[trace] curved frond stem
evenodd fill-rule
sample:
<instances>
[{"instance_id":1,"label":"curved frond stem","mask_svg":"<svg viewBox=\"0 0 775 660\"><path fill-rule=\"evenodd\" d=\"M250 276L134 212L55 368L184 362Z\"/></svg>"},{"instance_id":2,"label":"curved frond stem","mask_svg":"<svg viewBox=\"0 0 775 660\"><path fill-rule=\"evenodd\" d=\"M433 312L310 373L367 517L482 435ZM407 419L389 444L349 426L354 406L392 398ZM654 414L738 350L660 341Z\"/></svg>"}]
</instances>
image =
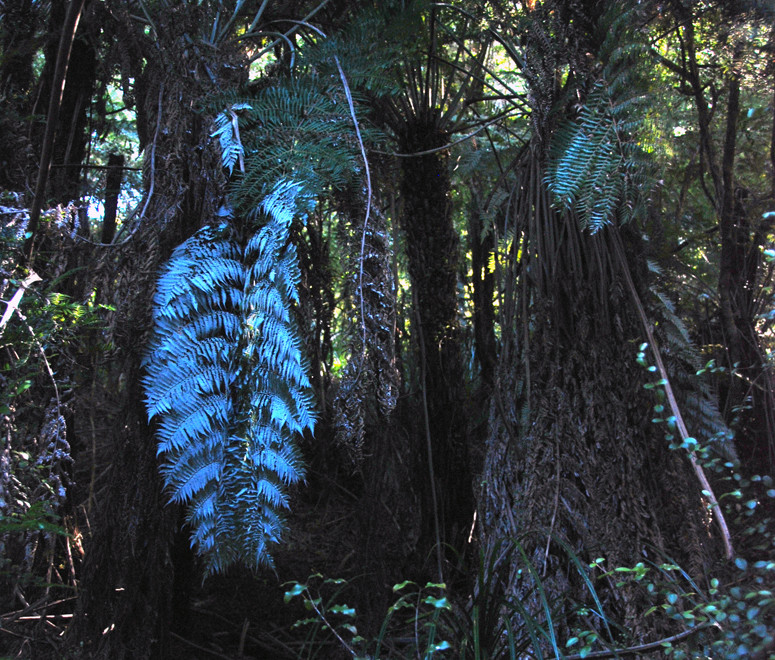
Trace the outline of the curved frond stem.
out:
<instances>
[{"instance_id":1,"label":"curved frond stem","mask_svg":"<svg viewBox=\"0 0 775 660\"><path fill-rule=\"evenodd\" d=\"M263 0L262 4L257 11L251 24L246 32L251 33L255 30L270 0Z\"/></svg>"},{"instance_id":2,"label":"curved frond stem","mask_svg":"<svg viewBox=\"0 0 775 660\"><path fill-rule=\"evenodd\" d=\"M344 89L364 165L367 188L366 208L361 238L359 265L359 289L362 335L362 356L366 351L366 327L363 285L363 264L365 257L365 248L367 231L371 210L372 186L370 168L366 151L362 138L353 102L351 91L338 57L334 55L334 60L336 64Z\"/></svg>"},{"instance_id":3,"label":"curved frond stem","mask_svg":"<svg viewBox=\"0 0 775 660\"><path fill-rule=\"evenodd\" d=\"M282 22L291 22L296 24L291 29L284 33L274 33L279 35L279 38L268 45L257 54L250 58L250 62L261 58L265 54L271 51L280 41L285 40L292 48L292 53L294 50L290 38L300 27L305 26L310 27L321 34L324 34L307 22L328 4L331 0L324 0L300 21L290 21L286 19ZM239 40L250 38L264 34L268 34L268 32L263 31L256 33L251 32L254 27L256 22L255 20L247 34L238 37Z\"/></svg>"}]
</instances>

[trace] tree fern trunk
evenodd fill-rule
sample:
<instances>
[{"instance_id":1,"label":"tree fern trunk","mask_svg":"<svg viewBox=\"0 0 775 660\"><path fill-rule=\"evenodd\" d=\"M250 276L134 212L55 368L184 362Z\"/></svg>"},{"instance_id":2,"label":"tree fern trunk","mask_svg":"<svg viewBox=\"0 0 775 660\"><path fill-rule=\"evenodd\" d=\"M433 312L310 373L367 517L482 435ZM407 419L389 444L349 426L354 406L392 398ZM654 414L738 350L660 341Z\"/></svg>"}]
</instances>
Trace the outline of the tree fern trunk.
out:
<instances>
[{"instance_id":1,"label":"tree fern trunk","mask_svg":"<svg viewBox=\"0 0 775 660\"><path fill-rule=\"evenodd\" d=\"M497 345L495 333L495 317L494 302L495 280L494 274L490 267L490 257L495 246L495 238L491 227L486 227L483 216L482 201L477 182L473 181L471 188L472 199L469 212L469 242L472 262L473 304L473 320L476 357L480 367L482 384L486 391L492 387L497 360Z\"/></svg>"},{"instance_id":2,"label":"tree fern trunk","mask_svg":"<svg viewBox=\"0 0 775 660\"><path fill-rule=\"evenodd\" d=\"M97 71L97 58L93 40L89 41L76 37L73 43L59 115L55 142L53 147L52 162L53 167L49 181L51 198L57 202L66 204L72 200L78 200L81 194L80 186L82 170L81 165L85 159L87 146L91 137L87 125L92 94L94 90ZM79 35L90 28L87 20L80 24Z\"/></svg>"},{"instance_id":3,"label":"tree fern trunk","mask_svg":"<svg viewBox=\"0 0 775 660\"><path fill-rule=\"evenodd\" d=\"M426 483L423 530L424 546L428 548L438 541L455 544L471 521L473 509L468 462L462 355L457 315L457 278L459 263L459 240L452 222L448 154L445 150L402 160L401 189L403 202L402 223L406 236L406 243L415 309L414 330L418 345L417 358L427 404L428 425L440 525L440 538L436 538L428 456L424 433L420 432L420 440L414 455L422 457L421 468L428 474L420 477ZM401 151L415 153L441 147L449 141L449 135L437 129L432 109L426 118L410 118L401 139Z\"/></svg>"},{"instance_id":4,"label":"tree fern trunk","mask_svg":"<svg viewBox=\"0 0 775 660\"><path fill-rule=\"evenodd\" d=\"M148 122L137 131L149 137L145 149L144 186L149 199L141 222L132 239L108 260L110 272L98 288L116 308L113 340L120 368L99 385L118 395L120 409L110 421L106 444L102 448L111 463L106 489L96 499L97 511L92 520L93 535L86 549L76 620L68 635L75 645L82 640L89 657L115 660L169 657L169 631L172 613L174 568L169 549L179 520L176 507L167 505L158 471L157 444L148 423L139 381L143 374L141 362L151 325L150 309L158 269L178 244L211 219L222 202L225 186L218 149L209 140L209 125L193 110L201 97L239 84L240 67L230 65L229 51L207 50L207 61L195 58L186 41L188 34L197 34L200 8L188 4L177 12L157 17L158 43L150 43L140 34L130 32L128 38L149 48L140 54L147 59L141 84L145 106L140 114ZM124 33L133 28L133 21L117 7Z\"/></svg>"},{"instance_id":5,"label":"tree fern trunk","mask_svg":"<svg viewBox=\"0 0 775 660\"><path fill-rule=\"evenodd\" d=\"M594 236L581 236L573 218L562 219L555 216L547 221L565 225L565 241L554 256L559 270L550 289L536 297L530 318L520 318L520 324L529 324L529 345L521 347L521 359L501 366L493 408L479 504L485 538L491 543L504 538L519 540L538 573L548 597L583 601L589 592L576 571L568 570L569 556L553 536L563 540L585 562L604 556L607 567L631 566L662 551L696 575L712 552L713 544L703 520L704 504L686 455L669 449L662 427L650 422L654 398L643 388L647 372L635 362L636 345L644 338L635 313L630 311L622 276L617 270L606 235L618 229L604 230ZM602 585L598 592L608 613L631 630L637 639L650 632L637 590L620 589L607 593ZM531 600L530 590L519 562L512 564L508 584L509 596ZM564 247L576 242L580 258L574 261ZM630 268L636 271L639 260L636 251L630 251Z\"/></svg>"}]
</instances>

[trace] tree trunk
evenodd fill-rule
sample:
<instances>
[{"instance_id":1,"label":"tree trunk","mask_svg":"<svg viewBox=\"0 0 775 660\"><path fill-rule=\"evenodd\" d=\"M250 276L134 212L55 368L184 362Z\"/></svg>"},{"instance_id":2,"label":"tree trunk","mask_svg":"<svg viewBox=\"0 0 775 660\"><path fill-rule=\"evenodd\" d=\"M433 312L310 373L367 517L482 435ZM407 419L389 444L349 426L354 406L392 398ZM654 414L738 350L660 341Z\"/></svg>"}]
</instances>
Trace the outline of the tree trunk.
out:
<instances>
[{"instance_id":1,"label":"tree trunk","mask_svg":"<svg viewBox=\"0 0 775 660\"><path fill-rule=\"evenodd\" d=\"M643 386L657 379L636 363L638 347L647 337L632 297L630 278L642 300L647 269L639 228L607 226L592 235L580 229L575 213L553 209L543 173L557 123L578 117L579 108L565 100L578 95L582 102L595 74L587 67L600 57L601 24L576 19L577 3L560 1L538 5L526 30L514 39L524 50L524 69L528 77L533 134L520 162L516 162L514 190L509 202L516 239L508 267L516 274L513 292L507 291L501 306L501 333L504 341L494 394L479 504L481 531L488 551L504 551L504 538L515 544L502 561L505 595L543 621L549 616L542 611L543 604L562 603L568 610L552 615L556 632L594 625L588 618L578 619L577 603L590 603L594 587L605 615L632 633L633 641L655 638L670 623L641 615L648 607L646 592L638 582L585 581L587 565L603 557L605 570L651 562L673 561L694 577L702 575L705 562L722 554L722 544L709 524L706 503L688 456L681 450L671 450L666 439L667 427L650 421L657 398ZM709 132L702 130L702 150L713 152ZM558 71L570 70L561 90ZM637 9L629 9L632 20L638 20ZM714 185L721 175L713 169ZM601 12L618 5L606 3Z\"/></svg>"},{"instance_id":2,"label":"tree trunk","mask_svg":"<svg viewBox=\"0 0 775 660\"><path fill-rule=\"evenodd\" d=\"M743 469L749 474L765 474L775 470L775 384L767 369L756 325L758 311L755 304L758 272L761 259L761 247L765 242L768 229L766 222L752 228L744 204L749 192L735 185L735 164L740 98L741 73L737 69L743 46L740 42L735 47L733 69L728 78L726 121L721 161L716 157L711 130L711 116L704 93L695 48L694 16L683 10L681 17L684 27L687 67L684 74L692 90L696 106L700 136L700 146L713 183L714 201L719 220L720 250L718 290L722 338L718 339L726 349L730 371L738 370L732 377L721 405L727 422L736 428L736 444Z\"/></svg>"},{"instance_id":3,"label":"tree trunk","mask_svg":"<svg viewBox=\"0 0 775 660\"><path fill-rule=\"evenodd\" d=\"M33 55L38 45L34 37L41 18L33 0L7 0L3 4L3 14L0 28L0 96L3 100L3 109L0 117L0 189L4 191L21 191L30 185L29 176L36 160L33 155L29 139L19 127L25 117L29 115L30 97L33 91L34 74L33 69Z\"/></svg>"},{"instance_id":4,"label":"tree trunk","mask_svg":"<svg viewBox=\"0 0 775 660\"><path fill-rule=\"evenodd\" d=\"M3 12L3 24L0 30L0 53L3 53L3 60L0 66L0 91L11 96L18 94L25 94L30 91L33 81L33 62L32 39L35 33L37 16L31 0L9 0L4 3Z\"/></svg>"},{"instance_id":5,"label":"tree trunk","mask_svg":"<svg viewBox=\"0 0 775 660\"><path fill-rule=\"evenodd\" d=\"M474 341L476 357L480 367L483 388L486 393L491 390L497 363L497 346L495 332L495 312L494 308L495 280L494 273L490 268L490 259L495 246L495 236L491 227L486 227L480 195L476 180L471 185L472 200L469 215L468 238L471 252L472 268Z\"/></svg>"},{"instance_id":6,"label":"tree trunk","mask_svg":"<svg viewBox=\"0 0 775 660\"><path fill-rule=\"evenodd\" d=\"M504 328L505 352L516 357L501 362L496 384L479 503L485 547L495 548L504 538L518 541L535 570L550 601L561 597L563 602L583 602L590 594L578 571L573 569L568 547L584 564L604 556L606 568L632 566L646 558L659 561L663 553L696 575L715 545L704 522L705 505L687 456L668 448L664 427L650 423L655 398L643 388L648 373L636 363L636 347L645 337L629 299L623 273L613 253L613 227L591 236L581 232L576 218L549 210L545 194L528 203L522 199L515 207L534 209L535 216L525 226L521 276L530 278L519 295L532 298L532 313L519 319L516 329ZM610 589L596 585L607 614L643 638L651 622L642 619L643 603L637 589ZM506 596L523 599L528 608L541 607L533 580L514 549L506 581ZM628 262L634 282L642 282L642 252L631 237L628 249ZM531 180L525 170L521 189L531 191L542 178L537 167ZM541 245L536 252L529 245Z\"/></svg>"},{"instance_id":7,"label":"tree trunk","mask_svg":"<svg viewBox=\"0 0 775 660\"><path fill-rule=\"evenodd\" d=\"M101 242L105 244L111 243L115 235L118 203L121 187L121 183L123 174L124 158L122 154L111 153L108 158L106 180L104 211L104 215L101 234Z\"/></svg>"},{"instance_id":8,"label":"tree trunk","mask_svg":"<svg viewBox=\"0 0 775 660\"><path fill-rule=\"evenodd\" d=\"M78 200L82 192L80 188L82 168L90 138L88 127L88 113L94 89L97 72L96 52L93 43L81 37L77 37L73 42L62 101L60 108L52 157L52 170L49 179L49 191L51 199L64 204L74 200ZM80 26L79 35L89 27L82 22Z\"/></svg>"},{"instance_id":9,"label":"tree trunk","mask_svg":"<svg viewBox=\"0 0 775 660\"><path fill-rule=\"evenodd\" d=\"M156 455L156 442L148 424L140 385L143 352L151 326L151 303L158 269L178 244L213 218L224 199L225 183L217 145L209 137L211 129L205 118L195 112L198 102L209 94L234 87L242 81L243 63L227 50L190 48L190 36L202 29L202 8L180 4L177 9L157 17L158 42L151 43L136 31L129 15L116 8L125 24L120 27L145 48L142 54L147 60L143 77L145 107L142 116L147 118L144 173L146 194L144 213L125 247L104 249L105 280L94 284L116 308L113 340L118 368L99 384L108 392L117 392L122 407L109 422L111 430L102 449L110 458L110 472L104 494L98 499L92 537L87 547L76 619L69 635L73 642L83 641L90 657L115 659L169 658L169 631L173 606L173 584L186 584L186 579L175 579L169 548L178 524L176 507L166 506ZM179 616L186 609L177 604L178 625L184 625Z\"/></svg>"},{"instance_id":10,"label":"tree trunk","mask_svg":"<svg viewBox=\"0 0 775 660\"><path fill-rule=\"evenodd\" d=\"M459 240L452 221L447 150L405 159L401 162L402 224L404 230L415 309L415 328L418 346L418 363L427 418L418 435L422 439L414 454L420 459L421 483L425 483L421 547L426 549L441 541L457 547L471 523L473 506L467 447L464 378L457 313L457 278L459 263ZM440 147L448 143L449 135L436 127L435 110L429 110L426 117L409 118L400 139L400 149L406 153L416 153ZM434 510L438 514L439 530L435 529Z\"/></svg>"},{"instance_id":11,"label":"tree trunk","mask_svg":"<svg viewBox=\"0 0 775 660\"><path fill-rule=\"evenodd\" d=\"M737 407L743 406L737 426L736 443L740 460L748 474L770 474L775 466L775 421L773 417L773 385L771 375L766 368L756 325L758 311L756 305L757 277L761 260L761 247L766 239L766 230L751 227L745 207L748 191L735 187L734 174L738 115L740 111L740 74L734 71L729 78L726 128L722 164L722 199L719 223L721 244L718 290L721 321L730 367L737 370L737 375L731 379L725 407L728 421L732 422L738 416Z\"/></svg>"}]
</instances>

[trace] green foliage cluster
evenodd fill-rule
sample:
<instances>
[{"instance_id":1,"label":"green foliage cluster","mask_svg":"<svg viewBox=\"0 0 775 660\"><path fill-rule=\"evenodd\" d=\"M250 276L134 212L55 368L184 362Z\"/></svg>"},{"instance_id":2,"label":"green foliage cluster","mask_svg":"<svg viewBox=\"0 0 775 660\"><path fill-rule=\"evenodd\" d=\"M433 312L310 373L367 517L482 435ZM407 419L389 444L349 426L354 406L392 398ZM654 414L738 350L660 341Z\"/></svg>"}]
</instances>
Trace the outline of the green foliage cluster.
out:
<instances>
[{"instance_id":1,"label":"green foliage cluster","mask_svg":"<svg viewBox=\"0 0 775 660\"><path fill-rule=\"evenodd\" d=\"M772 648L775 639L769 623L775 611L775 563L771 560L760 560L750 564L741 557L735 560L735 574L726 580L728 586L724 587L718 578L710 578L706 585L701 585L679 566L669 561L658 563L652 561L640 562L632 567L619 567L601 573L600 577L615 579L617 589L633 583L646 592L653 604L644 612L643 617L661 616L675 623L681 632L659 643L659 649L666 657L680 659L707 657L722 658L743 658L756 657ZM593 566L603 569L604 560L598 559Z\"/></svg>"},{"instance_id":2,"label":"green foliage cluster","mask_svg":"<svg viewBox=\"0 0 775 660\"><path fill-rule=\"evenodd\" d=\"M578 660L589 657L652 653L679 660L691 658L753 658L773 647L773 632L768 624L775 610L773 583L775 561L761 560L751 564L742 559L735 560L737 573L726 588L714 577L703 587L683 569L669 560L640 562L632 567L605 568L605 559L599 558L586 567L566 544L569 563L587 586L588 602L573 602L565 598L549 599L540 576L519 542L500 547L509 561L515 560L525 577L532 585L520 601L502 596L495 556L480 558L480 569L472 597L462 603L444 584L428 583L421 587L407 580L392 587L396 598L387 611L377 634L368 640L359 633L357 611L343 600L348 581L312 575L306 583L288 582L285 603L300 599L309 615L298 620L294 626L308 630L300 658L320 658L332 644L342 646L350 656L363 659L454 658L556 658ZM632 636L603 606L603 593L613 587L616 591L638 589L652 605L641 614L647 619L659 617L663 626L672 627L675 633L641 645L627 645Z\"/></svg>"},{"instance_id":3,"label":"green foliage cluster","mask_svg":"<svg viewBox=\"0 0 775 660\"><path fill-rule=\"evenodd\" d=\"M316 75L292 76L279 77L252 97L235 98L216 119L216 129L213 135L219 137L224 167L233 172L235 164L240 163L240 176L236 176L232 188L232 201L237 208L250 209L277 181L290 180L304 183L307 190L322 191L331 188L341 188L350 180L355 169L357 150L354 143L351 118L340 95L341 87L324 82Z\"/></svg>"},{"instance_id":4,"label":"green foliage cluster","mask_svg":"<svg viewBox=\"0 0 775 660\"><path fill-rule=\"evenodd\" d=\"M738 461L730 459L718 450L730 434L729 430L723 430L704 440L693 437L682 438L678 435L676 418L665 410L665 381L660 379L643 386L653 392L656 398L652 423L667 426L665 437L671 449L688 452L706 471L716 475L715 482L728 489L717 499L726 517L732 520L746 551L757 558L750 561L741 556L734 558L733 575L727 576L723 583L716 577L709 577L704 588L684 570L671 561L662 564L640 563L632 568L618 567L608 574L627 574L644 587L646 592L660 601L645 612L644 617L660 610L669 618L699 632L683 644L666 643L663 650L667 656L681 659L693 657L749 658L773 649L775 636L769 623L775 615L775 563L772 559L775 542L772 519L766 511L774 509L771 502L763 507L765 500L775 500L775 483L770 475L745 477ZM647 345L642 344L636 361L652 373L657 368L648 364L645 357ZM698 378L707 372L724 370L712 360L696 372ZM708 516L711 521L717 514L709 505ZM753 545L747 540L751 538L757 539Z\"/></svg>"},{"instance_id":5,"label":"green foliage cluster","mask_svg":"<svg viewBox=\"0 0 775 660\"><path fill-rule=\"evenodd\" d=\"M331 635L352 657L362 660L376 660L380 658L420 657L426 660L452 648L451 642L440 638L446 632L441 623L442 614L451 612L451 606L446 594L446 585L442 583L428 583L421 587L410 580L394 585L393 589L396 599L389 607L379 632L373 640L368 640L359 634L356 624L357 611L345 603L338 602L348 582L340 578L328 578L316 573L305 583L289 582L284 597L286 604L298 598L310 615L297 621L294 626L308 630L301 657L311 659L317 657L329 642Z\"/></svg>"},{"instance_id":6,"label":"green foliage cluster","mask_svg":"<svg viewBox=\"0 0 775 660\"><path fill-rule=\"evenodd\" d=\"M24 213L5 218L0 233L0 294L9 306L5 310L5 323L0 329L0 472L0 584L9 596L14 590L44 583L41 574L41 554L47 554L50 562L58 539L66 533L61 523L67 497L73 486L73 460L66 425L67 400L72 392L73 383L57 377L58 365L72 363L86 341L102 324L101 313L106 309L90 300L80 303L57 291L57 280L41 292L31 278L25 287L26 274L16 267L25 237Z\"/></svg>"},{"instance_id":7,"label":"green foliage cluster","mask_svg":"<svg viewBox=\"0 0 775 660\"><path fill-rule=\"evenodd\" d=\"M579 604L551 598L544 587L539 571L527 555L522 542L500 543L489 552L480 554L476 582L472 593L464 602L443 583L427 583L422 586L411 581L404 581L393 586L394 601L388 608L378 632L372 639L366 639L358 633L356 610L341 601L348 584L342 579L328 579L318 574L311 576L307 583L291 582L285 596L286 603L300 597L309 616L297 621L296 626L309 628L302 657L315 658L333 641L343 646L353 657L366 659L389 658L397 659L442 657L466 659L507 658L565 658L572 647L580 651L578 657L586 657L594 648L615 648L612 628L616 625L606 615L595 585L592 567L585 566L567 544L561 543L573 569L587 586L590 605ZM524 589L519 599L504 594L504 575L513 566L520 567L517 573ZM602 630L578 630L581 619L598 621ZM574 631L563 645L563 637L569 630ZM626 638L626 632L618 627L619 638Z\"/></svg>"},{"instance_id":8,"label":"green foliage cluster","mask_svg":"<svg viewBox=\"0 0 775 660\"><path fill-rule=\"evenodd\" d=\"M647 62L648 48L631 24L632 12L617 7L608 11L600 20L600 29L605 36L598 55L600 70L596 71L575 116L561 123L553 136L546 178L557 206L575 210L582 226L594 233L607 224L628 222L636 217L642 217L650 190L654 182L643 142L648 99L642 71Z\"/></svg>"}]
</instances>

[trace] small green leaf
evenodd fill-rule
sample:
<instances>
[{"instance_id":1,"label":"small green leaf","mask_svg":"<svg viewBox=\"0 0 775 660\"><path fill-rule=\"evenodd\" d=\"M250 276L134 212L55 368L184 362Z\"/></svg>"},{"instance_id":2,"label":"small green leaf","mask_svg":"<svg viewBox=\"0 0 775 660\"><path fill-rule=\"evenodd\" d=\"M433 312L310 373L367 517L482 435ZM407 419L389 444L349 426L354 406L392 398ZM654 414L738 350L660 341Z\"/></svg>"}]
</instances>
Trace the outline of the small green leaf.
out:
<instances>
[{"instance_id":1,"label":"small green leaf","mask_svg":"<svg viewBox=\"0 0 775 660\"><path fill-rule=\"evenodd\" d=\"M422 601L427 604L432 605L437 609L449 609L449 605L446 597L437 598L430 596L428 596Z\"/></svg>"},{"instance_id":2,"label":"small green leaf","mask_svg":"<svg viewBox=\"0 0 775 660\"><path fill-rule=\"evenodd\" d=\"M284 602L288 603L291 599L300 595L307 589L306 585L295 583L292 588L285 592L284 597Z\"/></svg>"},{"instance_id":3,"label":"small green leaf","mask_svg":"<svg viewBox=\"0 0 775 660\"><path fill-rule=\"evenodd\" d=\"M768 635L768 630L765 624L756 624L753 629L754 633L758 635L760 638L764 639Z\"/></svg>"},{"instance_id":4,"label":"small green leaf","mask_svg":"<svg viewBox=\"0 0 775 660\"><path fill-rule=\"evenodd\" d=\"M333 613L338 613L347 616L351 617L355 617L356 613L355 609L346 605L345 603L341 605L333 605L329 610Z\"/></svg>"},{"instance_id":5,"label":"small green leaf","mask_svg":"<svg viewBox=\"0 0 775 660\"><path fill-rule=\"evenodd\" d=\"M432 653L433 652L445 650L451 648L451 644L447 641L442 641L429 647L429 651Z\"/></svg>"}]
</instances>

